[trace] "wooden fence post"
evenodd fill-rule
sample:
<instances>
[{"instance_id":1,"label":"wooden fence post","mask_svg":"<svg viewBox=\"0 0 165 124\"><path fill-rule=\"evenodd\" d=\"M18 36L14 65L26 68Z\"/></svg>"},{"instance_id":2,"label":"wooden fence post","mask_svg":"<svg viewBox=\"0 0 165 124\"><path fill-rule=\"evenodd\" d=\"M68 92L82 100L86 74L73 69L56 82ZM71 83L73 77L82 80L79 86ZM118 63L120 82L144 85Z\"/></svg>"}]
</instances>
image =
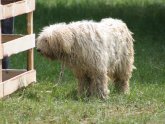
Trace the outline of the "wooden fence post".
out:
<instances>
[{"instance_id":1,"label":"wooden fence post","mask_svg":"<svg viewBox=\"0 0 165 124\"><path fill-rule=\"evenodd\" d=\"M2 56L3 54L2 51L3 53L2 48L2 43L1 39L2 41L1 34L1 19L0 22L0 84L2 81L2 60L3 56Z\"/></svg>"},{"instance_id":2,"label":"wooden fence post","mask_svg":"<svg viewBox=\"0 0 165 124\"><path fill-rule=\"evenodd\" d=\"M27 67L27 70L33 70L34 68L34 51L35 50L31 49L29 50L28 51ZM28 34L32 34L33 32L33 12L31 12L27 14L27 32Z\"/></svg>"},{"instance_id":3,"label":"wooden fence post","mask_svg":"<svg viewBox=\"0 0 165 124\"><path fill-rule=\"evenodd\" d=\"M1 19L0 22L0 84L2 81L2 57L3 59L2 54L3 56L2 51L3 53L2 48L2 43L1 39L2 41L1 34ZM1 0L0 1L0 6L1 4Z\"/></svg>"}]
</instances>

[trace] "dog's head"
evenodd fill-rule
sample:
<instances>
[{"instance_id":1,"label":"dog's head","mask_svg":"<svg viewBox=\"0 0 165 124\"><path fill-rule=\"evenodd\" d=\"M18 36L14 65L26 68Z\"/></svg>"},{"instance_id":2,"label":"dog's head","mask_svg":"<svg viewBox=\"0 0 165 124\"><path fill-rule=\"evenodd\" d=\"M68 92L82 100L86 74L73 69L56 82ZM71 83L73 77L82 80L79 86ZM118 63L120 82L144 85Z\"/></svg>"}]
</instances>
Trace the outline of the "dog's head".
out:
<instances>
[{"instance_id":1,"label":"dog's head","mask_svg":"<svg viewBox=\"0 0 165 124\"><path fill-rule=\"evenodd\" d=\"M51 50L50 49L50 37L51 39L50 33L47 29L47 28L48 27L44 28L37 38L36 41L36 47L37 51L43 55L44 56L48 57L49 58L53 58L53 54Z\"/></svg>"},{"instance_id":2,"label":"dog's head","mask_svg":"<svg viewBox=\"0 0 165 124\"><path fill-rule=\"evenodd\" d=\"M74 40L73 39L73 34L66 26L66 24L62 24L64 23L60 24L57 24L46 27L43 28L42 32L41 32L36 40L36 45L38 53L39 52L43 55L47 57L52 59L56 59L59 58L60 54L70 54L72 45L73 45Z\"/></svg>"}]
</instances>

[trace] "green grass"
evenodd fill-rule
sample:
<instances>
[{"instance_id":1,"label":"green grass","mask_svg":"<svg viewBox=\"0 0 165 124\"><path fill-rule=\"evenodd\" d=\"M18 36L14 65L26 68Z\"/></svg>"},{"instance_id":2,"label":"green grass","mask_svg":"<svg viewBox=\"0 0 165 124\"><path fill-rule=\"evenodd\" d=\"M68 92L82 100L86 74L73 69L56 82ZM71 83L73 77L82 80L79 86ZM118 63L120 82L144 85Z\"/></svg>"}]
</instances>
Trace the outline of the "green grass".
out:
<instances>
[{"instance_id":1,"label":"green grass","mask_svg":"<svg viewBox=\"0 0 165 124\"><path fill-rule=\"evenodd\" d=\"M135 65L138 69L134 71L130 82L131 94L127 96L115 93L113 86L110 86L111 93L109 99L105 101L93 98L91 99L85 98L78 98L76 88L77 87L76 80L70 70L66 68L62 81L57 84L58 77L60 70L60 66L59 62L52 62L42 57L37 53L35 51L35 67L37 71L37 83L26 88L22 89L0 101L0 124L9 124L13 123L20 124L62 124L66 123L73 124L83 123L92 124L99 124L120 123L124 124L133 123L144 124L142 123L153 124L161 124L165 123L165 76L165 18L165 0L83 0L51 0L47 1L43 0L37 0L36 10L34 14L34 31L37 35L43 26L59 22L67 22L85 19L92 19L97 21L105 17L112 17L121 19L126 22L131 31L134 32L135 45ZM11 56L10 64L11 68L26 68L26 52ZM21 25L26 25L25 20L25 16L20 16L15 19L15 33L26 33L26 28Z\"/></svg>"}]
</instances>

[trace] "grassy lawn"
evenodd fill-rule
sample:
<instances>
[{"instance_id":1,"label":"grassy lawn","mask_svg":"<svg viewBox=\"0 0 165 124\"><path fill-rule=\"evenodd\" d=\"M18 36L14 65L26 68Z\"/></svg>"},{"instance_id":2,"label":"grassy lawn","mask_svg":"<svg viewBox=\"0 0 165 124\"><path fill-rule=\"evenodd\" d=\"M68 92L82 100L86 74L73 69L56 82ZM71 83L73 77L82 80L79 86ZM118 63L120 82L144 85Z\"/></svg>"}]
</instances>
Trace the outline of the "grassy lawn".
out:
<instances>
[{"instance_id":1,"label":"grassy lawn","mask_svg":"<svg viewBox=\"0 0 165 124\"><path fill-rule=\"evenodd\" d=\"M90 99L85 98L78 98L76 88L77 87L76 80L69 69L65 69L64 77L58 84L58 76L60 72L60 64L57 62L53 62L46 59L41 56L35 51L35 68L37 71L37 83L34 84L24 89L22 89L7 97L0 101L0 124L64 124L66 123L71 124L100 124L119 123L126 124L131 123L144 124L142 123L151 124L165 124L165 1L163 0L47 0L49 1L41 0L37 0L36 5L36 10L34 14L34 31L37 35L43 26L59 22L67 22L85 19L92 19L97 21L105 17L119 18L126 22L129 28L134 33L135 45L134 43L135 51L135 65L138 69L134 71L130 82L131 88L131 94L127 96L125 95L117 94L114 90L113 86L110 86L110 97L107 101L102 101L94 98ZM10 68L26 68L26 52L15 55L13 55L10 60ZM25 16L20 16L15 19L15 33L25 33L26 29L21 25L25 25Z\"/></svg>"}]
</instances>

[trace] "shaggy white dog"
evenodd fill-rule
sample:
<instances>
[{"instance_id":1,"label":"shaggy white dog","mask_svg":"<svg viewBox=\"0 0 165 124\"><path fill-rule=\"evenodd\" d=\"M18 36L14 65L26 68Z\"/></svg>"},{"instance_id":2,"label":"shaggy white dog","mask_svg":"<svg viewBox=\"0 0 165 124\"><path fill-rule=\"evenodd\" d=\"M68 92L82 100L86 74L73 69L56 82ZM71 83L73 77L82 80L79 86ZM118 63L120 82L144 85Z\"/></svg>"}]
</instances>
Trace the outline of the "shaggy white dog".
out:
<instances>
[{"instance_id":1,"label":"shaggy white dog","mask_svg":"<svg viewBox=\"0 0 165 124\"><path fill-rule=\"evenodd\" d=\"M88 21L83 21L73 22L68 24L62 23L51 25L47 27L44 27L42 31L39 35L37 39L37 50L42 54L47 57L53 60L59 60L68 66L74 73L78 80L78 93L81 94L85 91L87 91L88 95L96 95L104 99L107 98L109 92L108 88L108 84L109 78L113 81L115 85L118 90L125 93L129 93L129 79L131 78L131 74L133 69L134 58L133 39L131 35L132 34L127 27L125 23L120 20L110 18L106 18L101 20L100 22Z\"/></svg>"}]
</instances>

